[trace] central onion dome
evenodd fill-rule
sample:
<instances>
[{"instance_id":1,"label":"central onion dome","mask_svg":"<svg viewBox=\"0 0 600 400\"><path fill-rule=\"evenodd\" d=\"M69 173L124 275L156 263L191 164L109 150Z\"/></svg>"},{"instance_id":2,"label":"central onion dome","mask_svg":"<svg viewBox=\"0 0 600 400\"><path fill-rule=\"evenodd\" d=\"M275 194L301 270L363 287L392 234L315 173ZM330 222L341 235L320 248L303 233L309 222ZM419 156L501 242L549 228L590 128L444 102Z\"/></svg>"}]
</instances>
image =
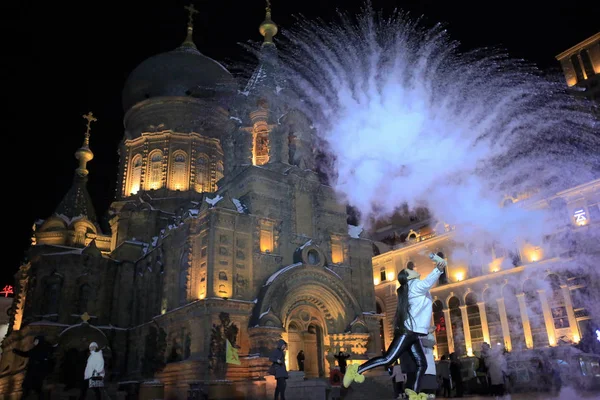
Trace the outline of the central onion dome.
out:
<instances>
[{"instance_id":1,"label":"central onion dome","mask_svg":"<svg viewBox=\"0 0 600 400\"><path fill-rule=\"evenodd\" d=\"M144 61L133 70L126 81L122 97L123 107L126 112L136 104L147 99L166 96L189 96L197 98L212 98L227 97L235 91L236 87L234 79L228 70L216 61L199 52L192 39L193 28L189 23L187 38L179 47L171 51L152 56Z\"/></svg>"}]
</instances>

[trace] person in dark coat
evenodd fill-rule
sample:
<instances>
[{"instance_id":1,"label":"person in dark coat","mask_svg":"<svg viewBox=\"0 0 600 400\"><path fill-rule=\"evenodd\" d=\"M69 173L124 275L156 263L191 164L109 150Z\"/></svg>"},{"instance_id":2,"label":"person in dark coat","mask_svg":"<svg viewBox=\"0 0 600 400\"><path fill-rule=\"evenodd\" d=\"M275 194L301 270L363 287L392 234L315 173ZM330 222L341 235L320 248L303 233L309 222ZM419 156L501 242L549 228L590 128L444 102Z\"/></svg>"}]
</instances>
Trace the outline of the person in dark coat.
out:
<instances>
[{"instance_id":1,"label":"person in dark coat","mask_svg":"<svg viewBox=\"0 0 600 400\"><path fill-rule=\"evenodd\" d=\"M450 373L453 384L456 389L456 394L455 392L456 397L463 397L463 384L461 370L461 364L456 353L450 353Z\"/></svg>"},{"instance_id":2,"label":"person in dark coat","mask_svg":"<svg viewBox=\"0 0 600 400\"><path fill-rule=\"evenodd\" d=\"M303 350L300 350L298 354L297 355L297 359L299 371L304 371L304 366L305 356Z\"/></svg>"},{"instance_id":3,"label":"person in dark coat","mask_svg":"<svg viewBox=\"0 0 600 400\"><path fill-rule=\"evenodd\" d=\"M347 363L347 359L349 359L351 355L343 353L340 349L338 354L333 356L337 359L341 374L345 374L346 373Z\"/></svg>"},{"instance_id":4,"label":"person in dark coat","mask_svg":"<svg viewBox=\"0 0 600 400\"><path fill-rule=\"evenodd\" d=\"M52 364L52 353L53 349L52 345L45 340L44 336L39 335L34 338L34 347L27 351L16 349L11 350L19 356L29 358L29 361L26 370L24 379L22 383L22 399L26 399L32 390L37 394L40 399L42 398L42 392L43 382L46 376L51 372Z\"/></svg>"},{"instance_id":5,"label":"person in dark coat","mask_svg":"<svg viewBox=\"0 0 600 400\"><path fill-rule=\"evenodd\" d=\"M277 344L277 348L270 354L269 360L273 363L270 369L271 374L275 376L277 382L274 396L274 400L285 400L286 380L288 378L288 374L285 363L285 352L287 348L287 344L284 340L280 339Z\"/></svg>"}]
</instances>

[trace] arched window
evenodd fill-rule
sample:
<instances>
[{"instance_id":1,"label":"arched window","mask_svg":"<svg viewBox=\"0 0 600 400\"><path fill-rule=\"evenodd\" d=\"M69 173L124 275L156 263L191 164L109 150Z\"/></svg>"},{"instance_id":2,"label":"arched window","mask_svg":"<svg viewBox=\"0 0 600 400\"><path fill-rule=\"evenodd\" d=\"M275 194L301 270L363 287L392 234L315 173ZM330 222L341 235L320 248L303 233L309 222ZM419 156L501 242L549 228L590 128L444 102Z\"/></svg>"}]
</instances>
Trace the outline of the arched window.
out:
<instances>
[{"instance_id":1,"label":"arched window","mask_svg":"<svg viewBox=\"0 0 600 400\"><path fill-rule=\"evenodd\" d=\"M170 189L175 190L187 190L188 188L187 181L188 183L187 172L187 155L183 151L175 152L172 158L171 173L170 185Z\"/></svg>"},{"instance_id":2,"label":"arched window","mask_svg":"<svg viewBox=\"0 0 600 400\"><path fill-rule=\"evenodd\" d=\"M78 314L82 315L82 314L89 311L88 308L90 304L92 290L90 285L86 284L82 284L79 289L77 306L78 308Z\"/></svg>"},{"instance_id":3,"label":"arched window","mask_svg":"<svg viewBox=\"0 0 600 400\"><path fill-rule=\"evenodd\" d=\"M209 157L205 154L200 154L196 162L195 185L195 190L200 193L205 192L210 192L210 164Z\"/></svg>"},{"instance_id":4,"label":"arched window","mask_svg":"<svg viewBox=\"0 0 600 400\"><path fill-rule=\"evenodd\" d=\"M139 153L133 157L130 167L130 175L128 188L127 195L132 195L136 194L140 190L141 184L142 161L142 157Z\"/></svg>"},{"instance_id":5,"label":"arched window","mask_svg":"<svg viewBox=\"0 0 600 400\"><path fill-rule=\"evenodd\" d=\"M445 316L443 310L443 304L439 299L433 302L432 308L434 325L435 325L435 332L437 351L438 357L449 353L448 340L446 324Z\"/></svg>"},{"instance_id":6,"label":"arched window","mask_svg":"<svg viewBox=\"0 0 600 400\"><path fill-rule=\"evenodd\" d=\"M449 311L450 315L450 320L454 344L455 346L455 351L462 352L462 354L466 354L466 350L464 332L462 318L462 313L460 307L460 303L459 299L455 295L449 299L448 304Z\"/></svg>"},{"instance_id":7,"label":"arched window","mask_svg":"<svg viewBox=\"0 0 600 400\"><path fill-rule=\"evenodd\" d=\"M471 337L471 345L472 349L479 349L484 340L480 314L479 309L477 295L473 292L469 292L465 298L466 308L467 315L469 324L469 329Z\"/></svg>"},{"instance_id":8,"label":"arched window","mask_svg":"<svg viewBox=\"0 0 600 400\"><path fill-rule=\"evenodd\" d=\"M526 309L529 320L533 343L534 348L545 347L549 344L547 331L546 329L543 311L538 291L541 288L540 283L531 279L527 279L523 284L523 290L525 297Z\"/></svg>"},{"instance_id":9,"label":"arched window","mask_svg":"<svg viewBox=\"0 0 600 400\"><path fill-rule=\"evenodd\" d=\"M158 189L162 187L162 173L163 165L162 167L163 159L163 155L161 151L155 151L150 154L149 160L150 158L148 173L147 171L148 181L147 189Z\"/></svg>"},{"instance_id":10,"label":"arched window","mask_svg":"<svg viewBox=\"0 0 600 400\"><path fill-rule=\"evenodd\" d=\"M569 328L570 324L569 323L563 291L561 287L561 282L559 277L555 274L551 274L546 277L549 290L546 290L547 297L549 305L550 306L555 329L562 329Z\"/></svg>"},{"instance_id":11,"label":"arched window","mask_svg":"<svg viewBox=\"0 0 600 400\"><path fill-rule=\"evenodd\" d=\"M499 296L494 290L493 288L489 288L484 291L483 295L483 299L485 303L485 310L487 318L489 332L491 345L502 344L504 342L502 329L501 322L498 309L498 304L497 300Z\"/></svg>"},{"instance_id":12,"label":"arched window","mask_svg":"<svg viewBox=\"0 0 600 400\"><path fill-rule=\"evenodd\" d=\"M518 293L515 287L507 283L502 290L502 295L504 302L509 328L510 338L513 351L525 348L525 339L523 326L517 294Z\"/></svg>"},{"instance_id":13,"label":"arched window","mask_svg":"<svg viewBox=\"0 0 600 400\"><path fill-rule=\"evenodd\" d=\"M60 294L62 287L62 279L57 275L51 275L47 280L45 284L44 293L44 304L43 308L44 314L49 315L58 314L59 310L59 306Z\"/></svg>"}]
</instances>

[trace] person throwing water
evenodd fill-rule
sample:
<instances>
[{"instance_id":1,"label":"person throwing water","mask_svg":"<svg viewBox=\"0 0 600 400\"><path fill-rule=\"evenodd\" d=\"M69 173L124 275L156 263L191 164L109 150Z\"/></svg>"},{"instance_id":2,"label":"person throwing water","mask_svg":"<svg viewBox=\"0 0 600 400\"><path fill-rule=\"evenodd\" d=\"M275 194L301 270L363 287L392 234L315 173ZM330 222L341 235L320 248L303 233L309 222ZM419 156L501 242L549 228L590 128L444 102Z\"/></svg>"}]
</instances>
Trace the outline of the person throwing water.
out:
<instances>
[{"instance_id":1,"label":"person throwing water","mask_svg":"<svg viewBox=\"0 0 600 400\"><path fill-rule=\"evenodd\" d=\"M432 299L429 291L443 273L447 265L442 253L435 254L431 253L429 257L437 265L425 279L421 280L418 272L413 269L404 269L398 273L398 281L400 286L397 290L397 306L394 323L394 337L384 356L373 357L359 366L355 363L349 366L342 382L347 389L353 381L360 383L364 382L364 372L374 368L382 366L389 369L403 352L411 351L417 366L417 371L414 382L407 382L406 394L416 396L419 392L421 381L427 369L427 363L421 343L420 337L428 334L431 325L432 305Z\"/></svg>"}]
</instances>

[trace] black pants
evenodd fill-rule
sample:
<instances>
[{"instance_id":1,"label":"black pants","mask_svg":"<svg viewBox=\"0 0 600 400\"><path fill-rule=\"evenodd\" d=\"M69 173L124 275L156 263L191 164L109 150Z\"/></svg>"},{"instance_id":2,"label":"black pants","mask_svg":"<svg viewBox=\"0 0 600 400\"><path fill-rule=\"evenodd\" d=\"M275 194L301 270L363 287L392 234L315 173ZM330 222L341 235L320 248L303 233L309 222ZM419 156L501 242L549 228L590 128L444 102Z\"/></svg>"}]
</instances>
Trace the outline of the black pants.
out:
<instances>
[{"instance_id":1,"label":"black pants","mask_svg":"<svg viewBox=\"0 0 600 400\"><path fill-rule=\"evenodd\" d=\"M450 397L451 395L451 388L450 379L446 378L443 378L442 389L442 397Z\"/></svg>"},{"instance_id":2,"label":"black pants","mask_svg":"<svg viewBox=\"0 0 600 400\"><path fill-rule=\"evenodd\" d=\"M427 363L419 337L420 335L410 330L405 333L395 336L384 356L376 357L371 359L359 366L358 371L361 374L371 369L382 366L388 368L406 351L411 351L416 364L417 370L414 382L412 386L412 390L418 393L420 386L420 382L427 368ZM409 381L407 387L411 389Z\"/></svg>"},{"instance_id":3,"label":"black pants","mask_svg":"<svg viewBox=\"0 0 600 400\"><path fill-rule=\"evenodd\" d=\"M89 379L88 379L84 381L84 382L81 389L80 400L84 400L86 399L87 391L89 387ZM91 388L94 392L96 400L100 400L101 398L101 388L97 387Z\"/></svg>"},{"instance_id":4,"label":"black pants","mask_svg":"<svg viewBox=\"0 0 600 400\"><path fill-rule=\"evenodd\" d=\"M280 399L281 400L285 400L286 380L288 378L276 378L277 383L276 386L274 398L276 400Z\"/></svg>"}]
</instances>

